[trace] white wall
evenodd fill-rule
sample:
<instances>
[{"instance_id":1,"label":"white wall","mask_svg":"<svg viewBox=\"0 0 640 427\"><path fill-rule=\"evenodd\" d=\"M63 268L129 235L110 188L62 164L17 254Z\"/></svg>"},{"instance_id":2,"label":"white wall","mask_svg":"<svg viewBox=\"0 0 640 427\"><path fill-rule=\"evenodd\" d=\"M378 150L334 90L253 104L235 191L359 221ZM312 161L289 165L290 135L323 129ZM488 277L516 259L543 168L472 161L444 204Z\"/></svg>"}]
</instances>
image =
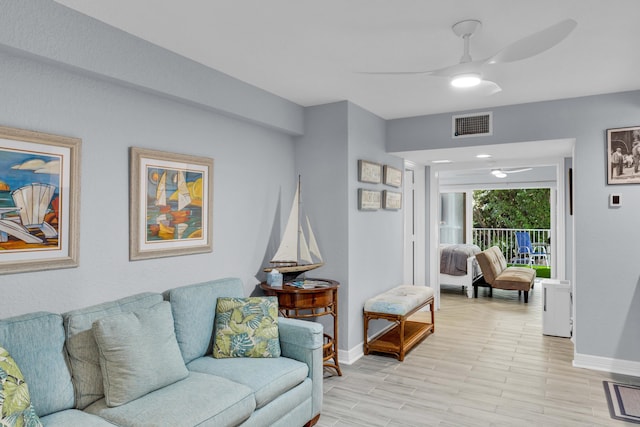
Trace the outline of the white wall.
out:
<instances>
[{"instance_id":1,"label":"white wall","mask_svg":"<svg viewBox=\"0 0 640 427\"><path fill-rule=\"evenodd\" d=\"M387 121L388 151L401 151L476 145L568 138L576 139L573 164L574 180L574 217L566 219L568 225L574 224L574 239L575 273L572 277L576 287L575 297L577 328L575 332L576 364L593 367L597 364L621 367L640 375L640 341L637 327L640 323L640 265L637 261L637 219L640 208L640 185L607 186L606 181L606 156L605 141L606 129L637 125L640 114L640 91L493 108L494 136L469 138L464 141L453 141L450 134L451 114L444 114ZM608 206L608 195L613 192L622 194L624 202L621 208L611 210Z\"/></svg>"}]
</instances>

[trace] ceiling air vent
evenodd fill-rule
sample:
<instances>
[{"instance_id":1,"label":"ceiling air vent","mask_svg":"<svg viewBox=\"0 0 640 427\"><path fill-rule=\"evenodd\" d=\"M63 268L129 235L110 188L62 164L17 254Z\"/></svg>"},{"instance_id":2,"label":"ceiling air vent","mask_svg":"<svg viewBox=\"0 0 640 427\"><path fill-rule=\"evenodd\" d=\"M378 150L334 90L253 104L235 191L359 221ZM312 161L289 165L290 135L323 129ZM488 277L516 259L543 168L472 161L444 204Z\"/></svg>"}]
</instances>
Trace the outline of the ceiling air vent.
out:
<instances>
[{"instance_id":1,"label":"ceiling air vent","mask_svg":"<svg viewBox=\"0 0 640 427\"><path fill-rule=\"evenodd\" d=\"M463 115L453 116L453 138L480 136L492 135L492 112L487 112L485 113L478 113Z\"/></svg>"}]
</instances>

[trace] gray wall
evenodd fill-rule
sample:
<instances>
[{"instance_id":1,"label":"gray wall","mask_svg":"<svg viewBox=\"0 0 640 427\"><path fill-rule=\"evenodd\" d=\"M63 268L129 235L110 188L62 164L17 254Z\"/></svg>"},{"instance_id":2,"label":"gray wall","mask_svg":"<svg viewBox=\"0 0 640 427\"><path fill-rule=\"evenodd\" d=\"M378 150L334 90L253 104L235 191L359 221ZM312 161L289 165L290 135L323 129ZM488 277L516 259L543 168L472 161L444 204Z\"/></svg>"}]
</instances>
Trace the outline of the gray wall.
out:
<instances>
[{"instance_id":1,"label":"gray wall","mask_svg":"<svg viewBox=\"0 0 640 427\"><path fill-rule=\"evenodd\" d=\"M640 209L640 185L607 186L606 181L606 158L605 141L606 129L639 125L640 109L640 91L621 93L503 107L493 109L494 129L493 136L453 141L450 135L451 114L444 114L387 121L387 150L396 151L503 143L569 138L576 138L573 163L574 181L574 212L575 296L577 328L575 332L576 353L591 356L635 362L640 362L640 335L637 327L640 323L640 266L637 253L637 242L640 237L637 226ZM608 207L609 193L621 193L623 202L623 207L612 209Z\"/></svg>"},{"instance_id":2,"label":"gray wall","mask_svg":"<svg viewBox=\"0 0 640 427\"><path fill-rule=\"evenodd\" d=\"M334 278L342 283L339 292L339 349L361 351L360 345L363 341L362 308L366 299L391 287L401 284L402 277L403 243L403 220L402 211L381 210L373 212L358 211L357 206L357 189L362 188L395 190L391 186L358 183L357 160L363 159L393 166L402 170L403 160L385 153L385 121L348 101L306 108L305 114L305 135L296 140L296 169L302 174L304 188L310 188L302 194L304 205L314 216L326 265L309 274L313 276ZM387 325L375 325L371 326L374 332Z\"/></svg>"},{"instance_id":3,"label":"gray wall","mask_svg":"<svg viewBox=\"0 0 640 427\"><path fill-rule=\"evenodd\" d=\"M76 69L82 72L169 97L226 115L236 117L296 135L301 134L303 109L297 105L195 62L187 60L175 54L67 8L49 0L0 0L0 48L19 51L23 55L28 55L58 63L68 69Z\"/></svg>"},{"instance_id":4,"label":"gray wall","mask_svg":"<svg viewBox=\"0 0 640 427\"><path fill-rule=\"evenodd\" d=\"M3 302L2 317L38 310L63 311L144 291L161 291L171 287L227 276L240 277L245 283L247 294L253 291L275 228L280 239L279 228L286 219L278 216L283 209L288 214L295 183L293 135L273 130L278 126L256 125L258 110L250 108L252 117L242 120L170 94L166 95L32 54L7 45L14 40L4 31L19 22L36 37L28 41L29 48L51 49L58 56L71 55L78 44L91 45L92 39L91 26L55 3L47 1L2 2L3 13L0 17L0 124L8 126L82 138L80 217L80 264L78 268L0 276L0 287ZM128 149L132 146L148 148L214 158L213 253L132 262L128 260L129 227L128 223L129 165ZM80 25L85 37L67 47L56 40L42 41L35 36L42 29L30 27L31 20L46 21L49 28ZM234 100L250 105L254 95L260 100L270 100L264 92L243 87ZM173 54L163 58L170 69L193 65ZM122 41L122 32L111 31L116 44L106 56L110 61ZM118 62L135 77L125 57ZM193 84L175 75L176 86ZM106 28L99 27L98 35L104 43ZM264 121L273 120L272 113L265 113ZM143 72L153 75L155 68L150 67ZM293 111L304 110L291 104ZM225 93L221 92L219 98L224 102ZM283 101L275 97L275 106Z\"/></svg>"},{"instance_id":5,"label":"gray wall","mask_svg":"<svg viewBox=\"0 0 640 427\"><path fill-rule=\"evenodd\" d=\"M355 348L361 340L362 303L367 297L397 284L402 276L402 216L400 212L357 212L357 159L362 158L402 167L402 162L385 152L449 147L450 114L384 121L348 102L306 109L89 19L49 0L0 0L0 121L4 125L82 138L80 264L79 268L0 276L4 317L36 310L62 311L147 290L160 291L173 286L230 275L242 277L248 293L253 291L261 270L276 245L290 205L298 171L305 171L304 186L315 197L302 196L310 211L328 265L318 273L341 280L341 349ZM640 186L606 186L604 137L606 128L639 125L640 92L625 93L498 108L494 109L494 136L456 141L459 146L575 137L574 177L575 189L574 219L577 322L576 349L582 354L640 362L640 293L636 243ZM134 146L214 157L214 253L134 262L128 262L128 148ZM610 192L622 193L623 207L609 210L606 200Z\"/></svg>"},{"instance_id":6,"label":"gray wall","mask_svg":"<svg viewBox=\"0 0 640 427\"><path fill-rule=\"evenodd\" d=\"M349 220L349 333L348 348L352 348L363 342L363 319L362 312L365 300L373 296L403 283L404 218L402 210L359 211L357 207L357 188L364 188L376 190L402 191L402 189L379 184L365 184L358 181L357 160L362 159L392 166L400 170L404 169L403 160L385 153L385 121L356 105L349 103L349 126L348 181L346 185L349 190L348 216ZM390 325L385 321L376 321L371 324L370 335Z\"/></svg>"}]
</instances>

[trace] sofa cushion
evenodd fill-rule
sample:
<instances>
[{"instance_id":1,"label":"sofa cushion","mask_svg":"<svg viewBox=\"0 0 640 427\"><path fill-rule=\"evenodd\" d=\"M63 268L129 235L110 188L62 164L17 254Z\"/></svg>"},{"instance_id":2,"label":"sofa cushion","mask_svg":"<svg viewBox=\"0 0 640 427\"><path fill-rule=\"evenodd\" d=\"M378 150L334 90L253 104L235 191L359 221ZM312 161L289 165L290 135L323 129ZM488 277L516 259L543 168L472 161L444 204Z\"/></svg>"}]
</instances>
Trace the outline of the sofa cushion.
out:
<instances>
[{"instance_id":1,"label":"sofa cushion","mask_svg":"<svg viewBox=\"0 0 640 427\"><path fill-rule=\"evenodd\" d=\"M72 426L91 427L114 427L113 424L97 416L75 409L70 409L66 410L60 411L41 418L41 420L45 427L68 427Z\"/></svg>"},{"instance_id":2,"label":"sofa cushion","mask_svg":"<svg viewBox=\"0 0 640 427\"><path fill-rule=\"evenodd\" d=\"M283 357L273 359L265 358L244 358L216 359L206 356L190 362L187 366L190 371L200 372L223 377L247 386L254 390L257 407L261 408L279 396L303 382L308 375L309 370L306 364L295 360Z\"/></svg>"},{"instance_id":3,"label":"sofa cushion","mask_svg":"<svg viewBox=\"0 0 640 427\"><path fill-rule=\"evenodd\" d=\"M242 281L236 278L226 278L172 289L165 292L164 296L171 304L174 319L176 335L185 363L189 362L206 354L212 354L213 333L215 310L218 297L244 297L244 291Z\"/></svg>"},{"instance_id":4,"label":"sofa cushion","mask_svg":"<svg viewBox=\"0 0 640 427\"><path fill-rule=\"evenodd\" d=\"M7 427L27 425L31 427L41 427L42 425L32 405L27 384L19 367L6 349L0 346L0 424Z\"/></svg>"},{"instance_id":5,"label":"sofa cushion","mask_svg":"<svg viewBox=\"0 0 640 427\"><path fill-rule=\"evenodd\" d=\"M494 286L495 278L507 268L506 260L500 249L496 245L489 248L476 254L476 258L483 274L485 281Z\"/></svg>"},{"instance_id":6,"label":"sofa cushion","mask_svg":"<svg viewBox=\"0 0 640 427\"><path fill-rule=\"evenodd\" d=\"M118 300L76 310L63 314L66 336L66 344L69 355L69 359L76 396L76 405L77 409L83 409L93 402L104 397L103 381L99 359L98 347L93 334L92 327L93 322L106 316L132 311L138 309L151 307L163 301L162 295L154 293L143 293Z\"/></svg>"},{"instance_id":7,"label":"sofa cushion","mask_svg":"<svg viewBox=\"0 0 640 427\"><path fill-rule=\"evenodd\" d=\"M495 280L493 286L500 289L528 291L532 288L536 275L536 270L531 268L521 267L507 267Z\"/></svg>"},{"instance_id":8,"label":"sofa cushion","mask_svg":"<svg viewBox=\"0 0 640 427\"><path fill-rule=\"evenodd\" d=\"M241 357L273 358L280 356L280 349L278 331L278 302L277 297L254 297L244 298L218 297L216 307L213 357L218 358Z\"/></svg>"},{"instance_id":9,"label":"sofa cushion","mask_svg":"<svg viewBox=\"0 0 640 427\"><path fill-rule=\"evenodd\" d=\"M45 415L74 407L74 391L70 372L68 367L64 345L63 317L58 314L42 312L35 312L27 314L0 320L0 345L7 349L20 368L28 385L32 403L37 414L41 417Z\"/></svg>"},{"instance_id":10,"label":"sofa cushion","mask_svg":"<svg viewBox=\"0 0 640 427\"><path fill-rule=\"evenodd\" d=\"M116 407L108 407L104 399L99 400L86 408L86 412L99 416L116 425L124 427L189 426L236 426L249 418L255 409L255 401L251 389L227 379L211 375L194 372L190 372L187 378L157 390L123 405Z\"/></svg>"},{"instance_id":11,"label":"sofa cushion","mask_svg":"<svg viewBox=\"0 0 640 427\"><path fill-rule=\"evenodd\" d=\"M93 330L99 351L106 405L111 406L118 406L165 386L185 378L188 374L175 337L171 308L169 302L162 302L152 307L106 317L93 322Z\"/></svg>"},{"instance_id":12,"label":"sofa cushion","mask_svg":"<svg viewBox=\"0 0 640 427\"><path fill-rule=\"evenodd\" d=\"M415 308L422 304L428 299L433 297L434 293L432 288L422 286L406 285L400 285L366 300L364 307L364 311L369 312L394 314L397 315L405 315Z\"/></svg>"}]
</instances>

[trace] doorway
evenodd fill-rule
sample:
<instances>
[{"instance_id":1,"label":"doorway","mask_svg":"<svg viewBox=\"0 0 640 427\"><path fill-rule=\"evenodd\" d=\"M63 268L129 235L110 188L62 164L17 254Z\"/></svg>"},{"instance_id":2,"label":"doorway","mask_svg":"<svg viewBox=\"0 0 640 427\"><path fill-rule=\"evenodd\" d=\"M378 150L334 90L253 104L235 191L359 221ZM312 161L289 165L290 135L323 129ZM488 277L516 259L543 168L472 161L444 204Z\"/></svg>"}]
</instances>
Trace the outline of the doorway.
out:
<instances>
[{"instance_id":1,"label":"doorway","mask_svg":"<svg viewBox=\"0 0 640 427\"><path fill-rule=\"evenodd\" d=\"M571 229L572 218L568 218L568 203L565 196L568 192L566 187L568 170L572 167L572 161L574 140L558 140L521 143L466 147L447 150L427 150L416 152L394 153L408 159L407 163L415 175L412 190L417 195L424 194L424 204L414 198L413 212L415 224L424 226L424 235L416 229L415 238L424 237L424 256L419 255L421 244L415 241L415 254L412 258L414 271L424 271L426 284L434 288L436 309L440 307L439 266L439 252L442 193L468 193L478 188L494 189L510 188L515 185L536 188L542 187L551 188L552 209L551 222L552 234L551 238L552 246L550 251L556 278L566 279L566 272L572 270L572 258L566 256L566 238ZM529 172L510 175L507 179L498 180L491 172L494 168L532 168ZM465 210L465 229L466 241L471 241L470 209L468 206ZM493 153L494 158L490 161L471 159L475 153ZM530 154L541 148L548 154L554 154L554 157L535 157ZM424 180L419 179L414 173L424 170ZM454 162L436 163L450 158L462 160ZM501 155L509 155L514 157L502 159ZM405 280L409 279L405 270ZM417 217L424 214L423 220ZM518 158L517 153L525 157Z\"/></svg>"}]
</instances>

